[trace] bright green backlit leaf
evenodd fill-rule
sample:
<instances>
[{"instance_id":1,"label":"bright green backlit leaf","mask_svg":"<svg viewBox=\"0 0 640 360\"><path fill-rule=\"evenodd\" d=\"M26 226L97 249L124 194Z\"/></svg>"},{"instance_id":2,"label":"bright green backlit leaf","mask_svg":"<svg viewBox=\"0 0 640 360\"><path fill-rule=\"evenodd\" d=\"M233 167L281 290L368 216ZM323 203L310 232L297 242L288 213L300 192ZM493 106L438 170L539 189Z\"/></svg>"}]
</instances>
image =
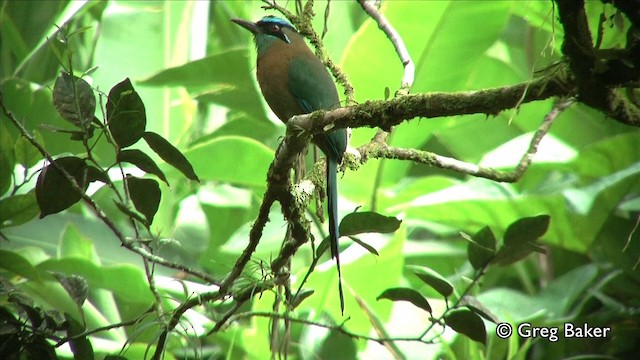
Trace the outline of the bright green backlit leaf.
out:
<instances>
[{"instance_id":1,"label":"bright green backlit leaf","mask_svg":"<svg viewBox=\"0 0 640 360\"><path fill-rule=\"evenodd\" d=\"M33 266L25 258L18 254L14 252L6 250L0 250L0 258L3 261L0 261L0 267L30 280L33 280L38 282L42 282L42 277L39 271Z\"/></svg>"},{"instance_id":2,"label":"bright green backlit leaf","mask_svg":"<svg viewBox=\"0 0 640 360\"><path fill-rule=\"evenodd\" d=\"M18 195L10 196L0 200L0 207L3 211L0 211L0 228L20 225L25 223L32 219L38 215L39 209L36 200L35 191L31 190L29 193Z\"/></svg>"}]
</instances>

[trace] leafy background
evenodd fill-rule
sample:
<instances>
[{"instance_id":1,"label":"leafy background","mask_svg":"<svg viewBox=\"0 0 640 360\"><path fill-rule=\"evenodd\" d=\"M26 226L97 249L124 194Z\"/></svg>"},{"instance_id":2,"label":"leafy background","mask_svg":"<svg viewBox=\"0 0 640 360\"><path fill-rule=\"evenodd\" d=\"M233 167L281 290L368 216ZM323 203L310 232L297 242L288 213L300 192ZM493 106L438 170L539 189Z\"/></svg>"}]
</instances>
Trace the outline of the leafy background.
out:
<instances>
[{"instance_id":1,"label":"leafy background","mask_svg":"<svg viewBox=\"0 0 640 360\"><path fill-rule=\"evenodd\" d=\"M340 179L340 211L343 216L359 207L403 219L403 226L392 235L369 234L359 238L378 250L378 257L345 239L342 245L343 278L347 290L345 327L356 333L374 334L372 317L382 322L389 337L416 336L429 325L428 314L402 302L375 301L389 287L409 286L427 295L436 313L446 307L440 296L411 273L405 265L427 266L445 276L458 289L463 289L474 275L461 232L472 234L487 225L500 237L508 225L522 217L549 214L552 220L543 240L548 255L533 255L506 268L490 268L472 294L501 320L516 324L527 321L538 326L559 326L568 321L613 327L613 337L594 340L498 339L489 321L486 347L445 330L439 344L400 342L395 344L406 357L489 358L550 358L594 354L624 358L639 351L640 245L637 224L640 208L640 133L578 103L560 115L524 178L516 184L501 184L407 162L387 160L369 161L355 171L347 170ZM266 183L266 173L284 128L267 109L254 80L255 54L247 33L228 20L232 18L257 19L265 14L259 2L223 1L107 1L20 1L1 4L0 86L7 106L52 154L75 154L84 149L64 135L47 131L38 124L65 126L52 104L52 87L61 67L56 53L68 51L56 41L58 24L73 29L87 28L69 41L76 73L99 67L84 79L102 93L129 76L145 104L148 130L159 133L184 152L203 184L191 183L167 165L161 165L172 187L161 184L162 202L151 229L163 239L159 254L170 260L205 270L217 279L225 275L243 249ZM66 312L90 329L136 318L154 302L139 257L120 246L118 240L82 205L39 220L33 191L35 176L21 186L25 168L32 174L43 165L40 157L3 116L1 124L1 273L44 308ZM476 90L531 80L535 71L554 71L561 58L562 29L555 20L550 1L462 1L385 1L381 9L402 36L417 66L413 92ZM553 104L550 98L490 117L479 115L408 121L395 129L389 145L432 151L464 161L508 170L517 163L531 136ZM386 37L355 2L332 1L324 44L355 86L357 101L384 99L386 86L394 91L400 84L403 69ZM228 305L215 304L185 313L185 322L169 344L167 357L262 358L269 354L268 319L257 318L237 323L222 333L201 337L213 325L207 315ZM325 329L293 327L294 358L391 358L381 344L356 340ZM141 358L161 327L150 315L133 325L90 336L96 354L118 354L124 345L126 358ZM341 323L333 262L320 264L306 285L316 291L298 310L302 318ZM157 267L155 274L167 310L207 287L173 270ZM593 33L601 13L610 18L605 23L603 48L622 46L628 23L609 6L595 1L585 4ZM276 206L254 258L252 277L257 277L280 246L286 226ZM60 284L43 275L50 271L81 275L89 284L89 296L80 311ZM113 203L108 189L95 186L88 191L113 221L127 229L127 219ZM304 275L312 250L303 246L293 260L294 283ZM376 130L354 128L350 142L355 148L369 141ZM272 293L253 299L247 310L269 311L273 302ZM115 154L106 143L99 143L94 153L107 164ZM70 348L61 346L59 356L72 357ZM326 2L317 2L316 14L323 14ZM323 28L323 16L315 17L316 30ZM314 236L321 239L324 230L315 227ZM9 200L23 194L18 207Z\"/></svg>"}]
</instances>

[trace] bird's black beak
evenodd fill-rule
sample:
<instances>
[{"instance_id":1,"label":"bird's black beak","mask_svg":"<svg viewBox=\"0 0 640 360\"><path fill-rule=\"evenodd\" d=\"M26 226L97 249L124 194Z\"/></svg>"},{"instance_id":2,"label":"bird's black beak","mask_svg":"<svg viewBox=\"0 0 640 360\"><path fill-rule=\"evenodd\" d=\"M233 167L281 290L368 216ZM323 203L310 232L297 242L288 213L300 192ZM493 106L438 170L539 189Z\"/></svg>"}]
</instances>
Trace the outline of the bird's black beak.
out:
<instances>
[{"instance_id":1,"label":"bird's black beak","mask_svg":"<svg viewBox=\"0 0 640 360\"><path fill-rule=\"evenodd\" d=\"M258 33L260 32L260 28L254 23L246 20L240 19L231 19L231 21L239 25L248 30L254 34Z\"/></svg>"}]
</instances>

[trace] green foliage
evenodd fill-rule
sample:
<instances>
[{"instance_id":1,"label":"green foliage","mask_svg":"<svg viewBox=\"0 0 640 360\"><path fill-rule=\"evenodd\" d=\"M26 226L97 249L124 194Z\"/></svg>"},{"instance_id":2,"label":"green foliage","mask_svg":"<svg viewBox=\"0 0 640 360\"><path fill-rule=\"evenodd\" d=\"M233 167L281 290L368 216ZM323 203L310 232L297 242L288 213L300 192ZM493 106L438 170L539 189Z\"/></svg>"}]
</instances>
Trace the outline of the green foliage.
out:
<instances>
[{"instance_id":1,"label":"green foliage","mask_svg":"<svg viewBox=\"0 0 640 360\"><path fill-rule=\"evenodd\" d=\"M473 340L486 345L486 338L487 336L485 328L481 318L469 309L462 308L451 310L444 318L446 325L458 332L467 336Z\"/></svg>"},{"instance_id":2,"label":"green foliage","mask_svg":"<svg viewBox=\"0 0 640 360\"><path fill-rule=\"evenodd\" d=\"M87 128L92 121L96 108L96 103L92 88L86 81L65 72L63 72L56 80L53 91L53 103L60 116L74 125L82 129ZM110 108L107 103L107 110Z\"/></svg>"},{"instance_id":3,"label":"green foliage","mask_svg":"<svg viewBox=\"0 0 640 360\"><path fill-rule=\"evenodd\" d=\"M17 2L0 4L0 86L3 102L30 134L53 158L48 160L4 115L0 115L0 318L0 359L22 351L29 358L149 359L168 318L179 304L216 288L183 269L142 265L139 254L161 257L219 280L225 278L244 249L266 189L266 177L284 127L270 114L254 81L255 53L247 35L227 20L235 17L256 19L265 14L258 2ZM403 358L562 358L583 356L629 358L637 354L640 244L636 222L640 212L640 133L578 103L561 113L524 176L518 183L502 184L405 161L371 159L340 177L341 250L347 314L340 316L335 270L326 253L326 225L310 222L311 242L300 247L291 264L291 293L271 291L272 284L285 282L287 274L271 274L269 263L280 251L287 227L278 205L272 208L262 239L237 284L247 301L239 312L273 312L275 302L288 303L290 317L339 327L351 334L389 338L422 335L422 342L385 342L386 347L322 327L292 322L289 358L371 358L392 352ZM551 2L487 1L384 2L381 10L403 38L417 68L412 92L474 90L525 82L542 73L561 71L563 29L556 21ZM489 117L483 114L407 121L394 129L388 145L430 151L466 162L508 171L516 165L554 100L531 102ZM388 39L355 2L335 1L331 2L324 45L354 86L357 102L386 98L399 87L403 68ZM235 303L225 299L187 310L166 344L165 358L264 358L269 352L273 318L235 319L230 328L205 336ZM517 325L526 321L537 327L561 327L566 322L612 327L614 336L596 340L498 339L495 328L501 322ZM610 4L587 2L585 9L594 35L604 14L602 48L623 47L630 22ZM124 237L119 239L81 198L90 197ZM354 129L350 143L355 148L370 141L375 129ZM314 28L321 33L324 19L316 15ZM323 14L326 2L315 2L315 13ZM279 2L292 10L297 2Z\"/></svg>"},{"instance_id":4,"label":"green foliage","mask_svg":"<svg viewBox=\"0 0 640 360\"><path fill-rule=\"evenodd\" d=\"M109 93L106 108L106 114L108 121L108 125L112 138L119 147L124 148L128 147L136 143L144 135L147 120L145 108L141 98L134 89L128 78L113 87Z\"/></svg>"},{"instance_id":5,"label":"green foliage","mask_svg":"<svg viewBox=\"0 0 640 360\"><path fill-rule=\"evenodd\" d=\"M389 288L377 297L376 300L385 299L396 301L407 301L420 308L432 314L432 309L427 300L417 291L413 289L409 288Z\"/></svg>"},{"instance_id":6,"label":"green foliage","mask_svg":"<svg viewBox=\"0 0 640 360\"><path fill-rule=\"evenodd\" d=\"M469 246L467 248L467 255L471 264L476 270L482 268L488 264L495 254L496 242L495 236L489 227L485 226L474 235L471 237L463 233L463 237L470 242Z\"/></svg>"},{"instance_id":7,"label":"green foliage","mask_svg":"<svg viewBox=\"0 0 640 360\"><path fill-rule=\"evenodd\" d=\"M413 273L425 283L433 288L441 295L446 298L450 296L453 291L453 287L443 276L439 274L435 271L426 267L411 266L409 267L413 272Z\"/></svg>"},{"instance_id":8,"label":"green foliage","mask_svg":"<svg viewBox=\"0 0 640 360\"><path fill-rule=\"evenodd\" d=\"M37 216L39 210L36 202L35 191L30 191L29 193L3 198L0 202L0 206L3 210L0 214L0 227L17 226L27 222Z\"/></svg>"},{"instance_id":9,"label":"green foliage","mask_svg":"<svg viewBox=\"0 0 640 360\"><path fill-rule=\"evenodd\" d=\"M88 171L88 167L84 160L72 156L57 158L52 164L44 168L40 173L36 187L36 197L40 211L40 218L65 210L80 200L82 195L81 192L76 190L76 186L82 191L86 191L88 184L87 179ZM70 175L74 181L73 182L65 176L63 172Z\"/></svg>"},{"instance_id":10,"label":"green foliage","mask_svg":"<svg viewBox=\"0 0 640 360\"><path fill-rule=\"evenodd\" d=\"M350 236L368 232L385 233L391 233L397 230L401 224L401 221L394 217L383 216L374 212L355 212L345 216L340 223L340 233L344 236Z\"/></svg>"},{"instance_id":11,"label":"green foliage","mask_svg":"<svg viewBox=\"0 0 640 360\"><path fill-rule=\"evenodd\" d=\"M161 191L158 182L152 179L143 179L129 176L125 178L131 199L131 200L138 211L145 216L148 226L152 223L159 206L161 197Z\"/></svg>"},{"instance_id":12,"label":"green foliage","mask_svg":"<svg viewBox=\"0 0 640 360\"><path fill-rule=\"evenodd\" d=\"M166 176L153 160L153 159L143 152L137 149L128 149L122 151L118 153L117 157L117 161L121 162L128 163L135 165L141 170L149 174L155 175L163 181L169 186Z\"/></svg>"}]
</instances>

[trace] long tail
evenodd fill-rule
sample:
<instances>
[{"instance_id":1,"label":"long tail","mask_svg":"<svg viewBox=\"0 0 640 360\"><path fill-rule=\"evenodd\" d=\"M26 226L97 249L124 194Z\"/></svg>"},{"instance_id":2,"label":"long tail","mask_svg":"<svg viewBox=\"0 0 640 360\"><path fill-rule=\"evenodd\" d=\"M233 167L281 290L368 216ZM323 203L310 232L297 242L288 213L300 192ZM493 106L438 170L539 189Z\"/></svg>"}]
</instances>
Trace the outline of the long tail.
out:
<instances>
[{"instance_id":1,"label":"long tail","mask_svg":"<svg viewBox=\"0 0 640 360\"><path fill-rule=\"evenodd\" d=\"M330 240L331 248L331 255L336 261L338 273L338 279L341 313L344 314L344 298L341 280L341 272L338 245L338 241L340 237L339 230L337 203L337 170L338 164L335 158L328 157L327 162L327 193L328 203L329 225Z\"/></svg>"}]
</instances>

